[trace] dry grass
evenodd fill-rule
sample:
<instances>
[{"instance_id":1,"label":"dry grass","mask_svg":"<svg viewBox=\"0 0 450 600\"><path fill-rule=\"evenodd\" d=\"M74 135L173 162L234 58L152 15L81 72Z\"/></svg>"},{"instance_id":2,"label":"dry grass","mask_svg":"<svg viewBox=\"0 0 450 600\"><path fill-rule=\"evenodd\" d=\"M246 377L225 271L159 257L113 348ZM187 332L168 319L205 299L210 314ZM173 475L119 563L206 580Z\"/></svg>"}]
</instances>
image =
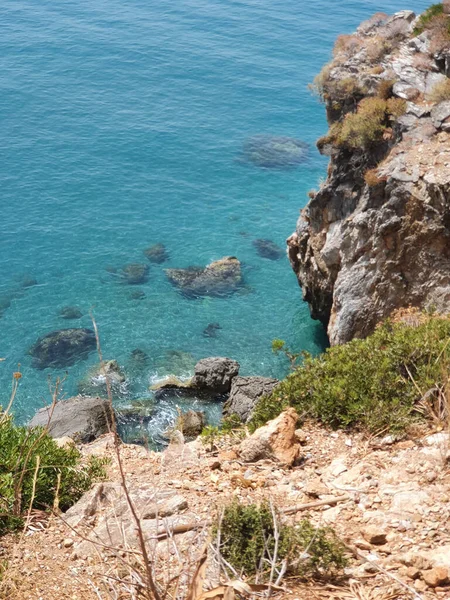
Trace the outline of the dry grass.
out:
<instances>
[{"instance_id":1,"label":"dry grass","mask_svg":"<svg viewBox=\"0 0 450 600\"><path fill-rule=\"evenodd\" d=\"M450 79L447 79L437 83L432 89L428 95L427 99L432 102L439 103L450 99Z\"/></svg>"},{"instance_id":2,"label":"dry grass","mask_svg":"<svg viewBox=\"0 0 450 600\"><path fill-rule=\"evenodd\" d=\"M374 168L366 171L364 175L364 179L366 184L370 187L374 187L386 181L386 177L380 177L378 174L378 168Z\"/></svg>"}]
</instances>

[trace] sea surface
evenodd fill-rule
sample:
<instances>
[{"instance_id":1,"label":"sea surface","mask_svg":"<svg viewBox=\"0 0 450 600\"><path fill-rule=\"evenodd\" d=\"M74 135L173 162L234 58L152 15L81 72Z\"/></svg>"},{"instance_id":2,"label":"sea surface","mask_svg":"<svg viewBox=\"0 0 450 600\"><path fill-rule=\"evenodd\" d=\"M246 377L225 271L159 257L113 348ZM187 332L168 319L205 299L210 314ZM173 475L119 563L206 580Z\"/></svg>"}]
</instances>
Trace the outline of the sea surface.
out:
<instances>
[{"instance_id":1,"label":"sea surface","mask_svg":"<svg viewBox=\"0 0 450 600\"><path fill-rule=\"evenodd\" d=\"M95 353L65 369L35 369L27 351L40 335L66 327L91 327L90 311L95 316L105 358L116 359L129 377L122 405L142 398L151 400L150 384L169 374L189 376L197 359L207 356L230 356L241 363L241 373L283 377L288 363L271 352L271 340L282 337L295 350L321 351L327 343L320 325L312 321L286 257L275 261L259 256L252 241L269 238L283 249L310 191L325 177L327 160L319 155L313 142L327 130L323 107L307 87L329 57L336 35L353 31L360 22L379 10L391 13L403 9L423 10L430 2L390 0L317 0L313 2L290 0L3 0L0 9L0 162L1 206L0 233L0 358L0 403L7 404L13 372L20 366L22 377L13 409L18 422L23 422L50 399L49 384L64 376L63 393L67 398L77 392L78 382L98 360ZM182 296L166 279L164 268L203 265L227 255L237 256L243 264L246 287L229 297L192 299ZM257 135L290 136L309 144L309 157L295 168L264 168L245 161L242 149L247 138ZM142 285L127 285L111 272L127 263L148 263L149 281ZM153 419L146 426L151 436L165 426L177 403L165 402L156 405ZM165 245L170 259L164 264L149 264L142 251L156 242ZM58 313L65 306L77 306L83 317L65 321ZM137 348L149 357L142 362L132 361L131 352ZM203 334L210 322L221 325L212 338ZM221 406L211 404L206 411L217 420ZM139 300L130 296L136 289L145 293Z\"/></svg>"}]
</instances>

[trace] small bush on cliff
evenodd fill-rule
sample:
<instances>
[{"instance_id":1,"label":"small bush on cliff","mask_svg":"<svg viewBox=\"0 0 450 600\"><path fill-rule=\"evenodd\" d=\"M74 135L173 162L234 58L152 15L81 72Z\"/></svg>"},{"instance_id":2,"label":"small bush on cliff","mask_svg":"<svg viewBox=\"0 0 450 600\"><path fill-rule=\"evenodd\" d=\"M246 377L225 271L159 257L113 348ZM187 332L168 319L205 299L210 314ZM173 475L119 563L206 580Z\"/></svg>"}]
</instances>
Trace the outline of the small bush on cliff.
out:
<instances>
[{"instance_id":1,"label":"small bush on cliff","mask_svg":"<svg viewBox=\"0 0 450 600\"><path fill-rule=\"evenodd\" d=\"M438 103L445 101L450 100L450 79L446 79L436 84L432 89L428 95L427 99L433 102Z\"/></svg>"},{"instance_id":2,"label":"small bush on cliff","mask_svg":"<svg viewBox=\"0 0 450 600\"><path fill-rule=\"evenodd\" d=\"M374 187L386 181L386 177L380 177L378 173L378 168L374 168L366 171L364 175L364 180L366 184L370 187Z\"/></svg>"},{"instance_id":3,"label":"small bush on cliff","mask_svg":"<svg viewBox=\"0 0 450 600\"><path fill-rule=\"evenodd\" d=\"M450 372L450 319L428 316L425 321L414 327L388 321L365 339L355 339L348 343L327 349L325 353L315 358L307 357L301 367L287 377L274 391L272 395L262 398L257 405L250 426L255 429L276 416L288 405L294 406L303 418L313 418L334 427L355 427L375 432L383 430L402 431L414 420L422 418L423 407L421 403L431 390L440 389L445 383L443 377Z\"/></svg>"},{"instance_id":4,"label":"small bush on cliff","mask_svg":"<svg viewBox=\"0 0 450 600\"><path fill-rule=\"evenodd\" d=\"M367 148L381 141L388 127L391 120L395 120L405 112L406 108L406 102L398 98L393 98L385 99L377 97L366 97L359 104L356 112L347 114L343 120L334 131L334 142L336 145L355 149L360 148Z\"/></svg>"},{"instance_id":5,"label":"small bush on cliff","mask_svg":"<svg viewBox=\"0 0 450 600\"><path fill-rule=\"evenodd\" d=\"M84 492L90 488L94 480L104 477L103 461L95 457L91 458L86 465L81 465L81 455L75 447L59 447L53 439L41 428L28 428L15 426L11 416L0 413L0 533L20 525L22 516L31 508L45 509L54 505L56 498L60 509L65 510L78 500Z\"/></svg>"},{"instance_id":6,"label":"small bush on cliff","mask_svg":"<svg viewBox=\"0 0 450 600\"><path fill-rule=\"evenodd\" d=\"M312 576L338 571L346 566L345 549L331 528L315 528L306 518L296 526L282 524L277 513L273 511L268 503L244 505L237 500L225 507L220 524L216 525L213 532L216 538L220 534L220 547L223 558L236 569L238 573L251 577L258 573L263 575L262 579L267 579L273 560L276 567L280 567L283 560L287 562L288 573L295 575ZM276 529L278 533L277 553L274 559L276 541Z\"/></svg>"}]
</instances>

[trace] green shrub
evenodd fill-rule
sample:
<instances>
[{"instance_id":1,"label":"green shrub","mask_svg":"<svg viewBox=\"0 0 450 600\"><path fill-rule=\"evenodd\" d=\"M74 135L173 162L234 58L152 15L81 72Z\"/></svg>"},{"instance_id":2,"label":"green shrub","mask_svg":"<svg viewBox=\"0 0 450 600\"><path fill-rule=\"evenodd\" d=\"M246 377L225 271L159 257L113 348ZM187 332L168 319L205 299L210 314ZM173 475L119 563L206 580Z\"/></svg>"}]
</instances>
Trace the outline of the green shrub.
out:
<instances>
[{"instance_id":1,"label":"green shrub","mask_svg":"<svg viewBox=\"0 0 450 600\"><path fill-rule=\"evenodd\" d=\"M450 350L450 318L429 317L415 328L401 323L386 322L366 339L355 339L348 343L330 348L317 358L307 357L301 366L281 383L272 394L261 399L255 408L250 427L255 429L275 417L288 405L294 406L302 417L315 419L334 427L355 427L375 432L383 430L402 431L415 419L423 418L415 409L422 395L437 385L443 384L444 373L450 372L446 353Z\"/></svg>"},{"instance_id":2,"label":"green shrub","mask_svg":"<svg viewBox=\"0 0 450 600\"><path fill-rule=\"evenodd\" d=\"M29 428L14 426L11 416L0 414L0 534L21 524L21 517L31 507L41 509L52 507L57 494L59 508L65 510L78 500L85 491L89 489L94 481L104 477L104 461L92 456L85 466L81 466L81 453L73 446L59 447L53 439L40 428ZM38 457L39 461L33 495L33 489Z\"/></svg>"},{"instance_id":3,"label":"green shrub","mask_svg":"<svg viewBox=\"0 0 450 600\"><path fill-rule=\"evenodd\" d=\"M399 98L391 98L385 99L378 97L368 97L361 100L359 104L356 112L347 113L342 121L333 125L330 129L327 137L327 141L341 147L346 147L354 149L361 148L367 148L381 141L391 121L396 119L405 113L406 107L406 101ZM319 142L323 143L324 138Z\"/></svg>"},{"instance_id":4,"label":"green shrub","mask_svg":"<svg viewBox=\"0 0 450 600\"><path fill-rule=\"evenodd\" d=\"M275 542L275 527L271 509L267 502L260 505L253 504L245 505L236 500L225 507L220 526L221 554L238 572L248 577L261 573L269 574L270 570L270 559L274 556ZM316 528L306 519L295 526L289 526L281 523L277 514L279 537L277 559L278 567L284 559L288 561L288 573L299 575L316 575L341 569L346 565L344 547L331 528ZM214 536L218 535L219 526L215 525L213 532Z\"/></svg>"}]
</instances>

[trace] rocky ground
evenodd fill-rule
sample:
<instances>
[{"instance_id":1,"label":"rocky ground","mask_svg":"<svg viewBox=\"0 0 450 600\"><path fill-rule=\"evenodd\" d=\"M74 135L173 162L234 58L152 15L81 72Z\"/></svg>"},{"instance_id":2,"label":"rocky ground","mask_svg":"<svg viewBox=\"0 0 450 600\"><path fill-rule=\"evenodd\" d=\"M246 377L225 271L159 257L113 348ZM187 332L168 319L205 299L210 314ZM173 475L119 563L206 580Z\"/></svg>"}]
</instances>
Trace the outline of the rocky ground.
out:
<instances>
[{"instance_id":1,"label":"rocky ground","mask_svg":"<svg viewBox=\"0 0 450 600\"><path fill-rule=\"evenodd\" d=\"M295 420L291 409L244 441L230 436L205 445L200 439L185 444L180 438L163 453L148 452L143 446L122 445L120 452L130 492L142 522L150 553L163 579L169 564L173 574L181 563L186 571L195 564L208 536L208 528L221 506L236 497L247 503L270 497L291 523L308 516L316 525L331 525L348 546L350 561L344 580L329 582L303 582L287 579L278 598L345 598L359 600L397 598L450 599L450 438L445 432L420 433L397 442L390 437L369 439L361 435L329 430L311 423L294 432ZM2 545L2 559L8 565L2 597L20 600L90 600L96 598L131 598L117 579L128 580L129 558L136 549L136 531L124 498L111 433L81 447L84 455L94 454L111 457L107 482L99 484L63 516L50 518L34 512L23 536L8 538ZM215 554L209 553L205 588L218 584ZM115 592L108 596L105 590L106 576Z\"/></svg>"}]
</instances>

